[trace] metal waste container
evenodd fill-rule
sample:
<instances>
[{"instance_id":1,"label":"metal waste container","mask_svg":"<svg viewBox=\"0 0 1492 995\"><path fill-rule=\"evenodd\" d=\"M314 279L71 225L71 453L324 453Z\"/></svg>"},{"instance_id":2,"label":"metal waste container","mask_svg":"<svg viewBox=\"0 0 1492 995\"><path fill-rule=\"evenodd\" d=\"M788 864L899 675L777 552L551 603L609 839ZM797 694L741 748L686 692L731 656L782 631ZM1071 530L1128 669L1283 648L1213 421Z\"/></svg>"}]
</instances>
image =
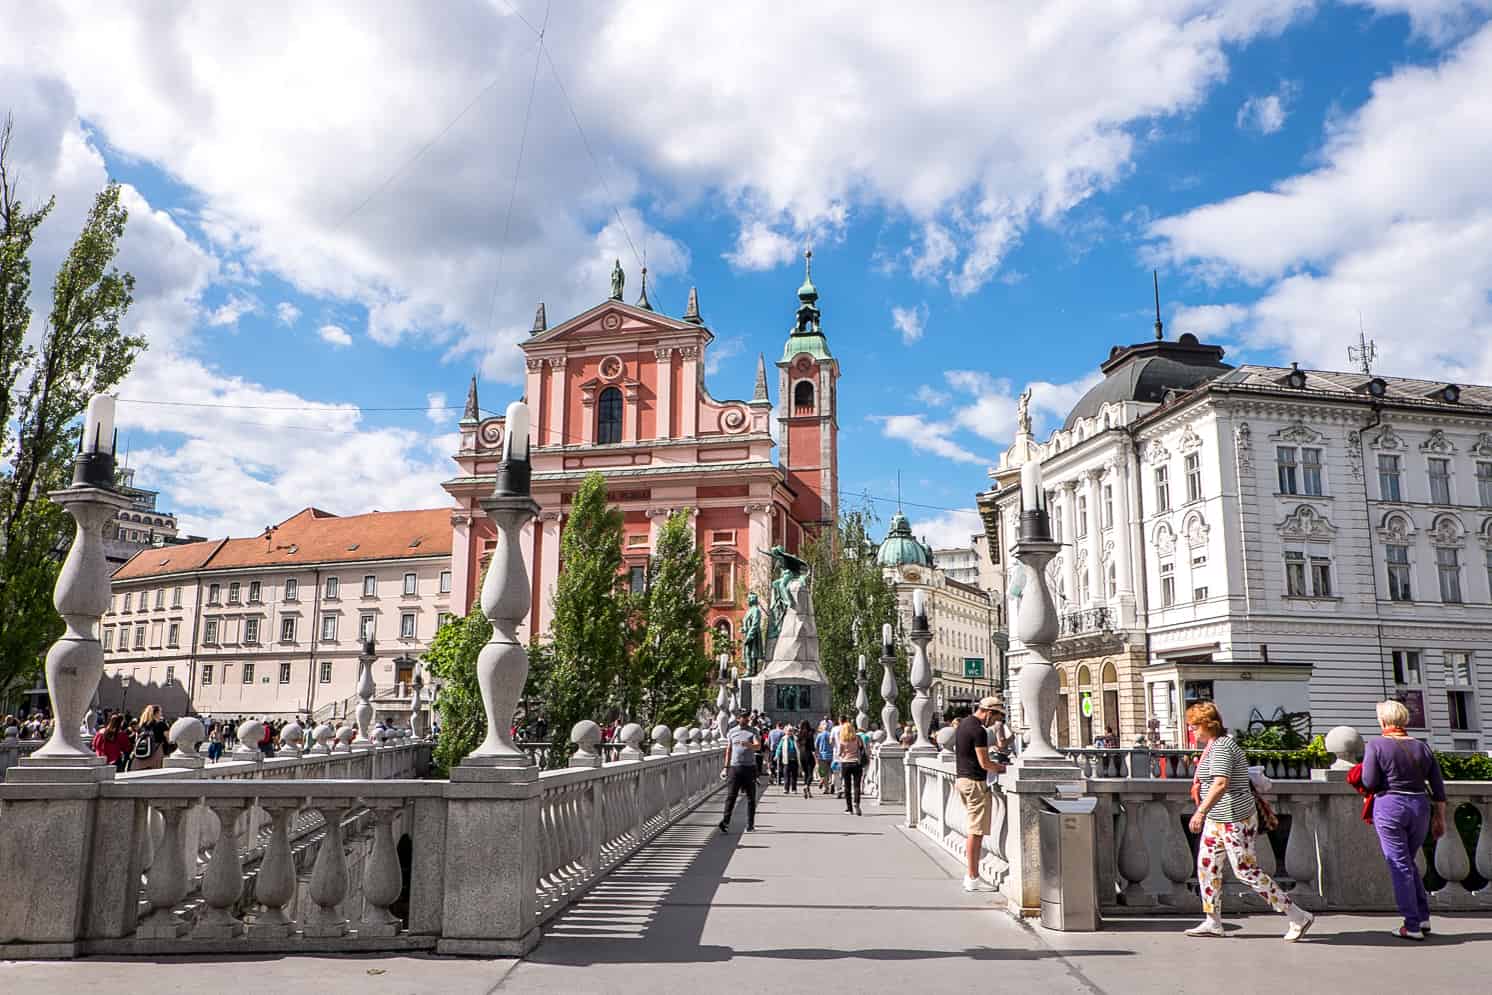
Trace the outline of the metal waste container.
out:
<instances>
[{"instance_id":1,"label":"metal waste container","mask_svg":"<svg viewBox=\"0 0 1492 995\"><path fill-rule=\"evenodd\" d=\"M1064 931L1094 931L1099 928L1095 844L1095 820L1096 798L1078 796L1082 785L1058 785L1059 798L1042 799L1043 808L1039 815L1039 845L1041 869L1041 925L1046 928Z\"/></svg>"}]
</instances>

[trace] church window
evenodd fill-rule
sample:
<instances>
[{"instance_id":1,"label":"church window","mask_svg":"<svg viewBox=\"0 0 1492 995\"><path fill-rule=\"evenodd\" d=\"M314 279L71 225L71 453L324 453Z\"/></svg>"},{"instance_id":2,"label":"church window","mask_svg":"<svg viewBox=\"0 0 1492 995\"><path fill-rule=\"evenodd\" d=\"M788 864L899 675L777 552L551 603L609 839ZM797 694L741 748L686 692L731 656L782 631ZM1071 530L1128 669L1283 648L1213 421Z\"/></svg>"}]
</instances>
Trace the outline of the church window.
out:
<instances>
[{"instance_id":1,"label":"church window","mask_svg":"<svg viewBox=\"0 0 1492 995\"><path fill-rule=\"evenodd\" d=\"M620 443L622 435L623 401L619 388L611 387L602 391L598 400L597 429L596 440L598 444Z\"/></svg>"},{"instance_id":2,"label":"church window","mask_svg":"<svg viewBox=\"0 0 1492 995\"><path fill-rule=\"evenodd\" d=\"M812 381L802 380L796 384L793 394L795 413L804 414L812 413L814 408L814 387Z\"/></svg>"}]
</instances>

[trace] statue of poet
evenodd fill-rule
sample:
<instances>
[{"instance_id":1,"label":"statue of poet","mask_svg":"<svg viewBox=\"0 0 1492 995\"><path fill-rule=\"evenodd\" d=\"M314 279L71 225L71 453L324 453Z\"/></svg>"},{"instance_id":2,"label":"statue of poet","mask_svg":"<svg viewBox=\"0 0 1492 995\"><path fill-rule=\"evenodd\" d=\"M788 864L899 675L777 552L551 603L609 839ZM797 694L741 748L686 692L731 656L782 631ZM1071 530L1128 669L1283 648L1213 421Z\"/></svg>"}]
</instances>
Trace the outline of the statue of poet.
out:
<instances>
[{"instance_id":1,"label":"statue of poet","mask_svg":"<svg viewBox=\"0 0 1492 995\"><path fill-rule=\"evenodd\" d=\"M747 669L747 676L754 676L765 657L764 612L760 605L758 596L754 592L747 595L748 608L742 620L741 631L743 643L743 660Z\"/></svg>"}]
</instances>

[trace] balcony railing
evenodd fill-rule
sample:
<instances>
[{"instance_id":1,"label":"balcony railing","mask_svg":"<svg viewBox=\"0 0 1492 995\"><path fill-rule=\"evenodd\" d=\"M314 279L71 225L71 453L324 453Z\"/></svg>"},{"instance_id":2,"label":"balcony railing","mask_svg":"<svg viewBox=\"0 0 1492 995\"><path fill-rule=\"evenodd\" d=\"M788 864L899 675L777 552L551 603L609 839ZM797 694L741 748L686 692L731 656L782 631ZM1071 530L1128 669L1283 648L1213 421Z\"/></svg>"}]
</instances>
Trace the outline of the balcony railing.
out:
<instances>
[{"instance_id":1,"label":"balcony railing","mask_svg":"<svg viewBox=\"0 0 1492 995\"><path fill-rule=\"evenodd\" d=\"M1060 636L1072 636L1093 633L1109 632L1113 630L1114 613L1106 607L1101 607L1065 613L1060 617Z\"/></svg>"}]
</instances>

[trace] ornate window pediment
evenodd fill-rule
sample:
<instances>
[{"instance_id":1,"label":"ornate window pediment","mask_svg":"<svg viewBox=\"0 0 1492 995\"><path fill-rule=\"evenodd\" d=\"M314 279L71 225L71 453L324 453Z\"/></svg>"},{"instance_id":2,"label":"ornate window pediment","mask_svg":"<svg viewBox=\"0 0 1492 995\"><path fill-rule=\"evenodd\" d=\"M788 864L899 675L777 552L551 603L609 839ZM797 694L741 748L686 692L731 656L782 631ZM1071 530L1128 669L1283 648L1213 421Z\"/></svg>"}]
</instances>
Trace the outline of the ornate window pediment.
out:
<instances>
[{"instance_id":1,"label":"ornate window pediment","mask_svg":"<svg viewBox=\"0 0 1492 995\"><path fill-rule=\"evenodd\" d=\"M1406 544L1411 540L1416 531L1411 519L1401 513L1391 513L1385 516L1378 531L1379 537L1385 542L1397 544Z\"/></svg>"},{"instance_id":2,"label":"ornate window pediment","mask_svg":"<svg viewBox=\"0 0 1492 995\"><path fill-rule=\"evenodd\" d=\"M1437 517L1430 531L1431 542L1437 546L1460 546L1464 544L1465 532L1464 528L1454 515L1444 514Z\"/></svg>"},{"instance_id":3,"label":"ornate window pediment","mask_svg":"<svg viewBox=\"0 0 1492 995\"><path fill-rule=\"evenodd\" d=\"M1433 429L1426 440L1420 447L1421 452L1440 454L1451 454L1455 452L1455 447L1442 429Z\"/></svg>"},{"instance_id":4,"label":"ornate window pediment","mask_svg":"<svg viewBox=\"0 0 1492 995\"><path fill-rule=\"evenodd\" d=\"M1273 434L1272 439L1291 444L1316 444L1321 442L1325 439L1323 435L1306 426L1302 420L1297 419L1288 426Z\"/></svg>"},{"instance_id":5,"label":"ornate window pediment","mask_svg":"<svg viewBox=\"0 0 1492 995\"><path fill-rule=\"evenodd\" d=\"M1171 553L1175 547L1175 535L1168 523L1160 523L1155 528L1152 534L1152 544L1162 555Z\"/></svg>"},{"instance_id":6,"label":"ornate window pediment","mask_svg":"<svg viewBox=\"0 0 1492 995\"><path fill-rule=\"evenodd\" d=\"M1485 459L1492 459L1492 433L1484 432L1478 435L1476 443L1471 448L1471 453L1476 456Z\"/></svg>"},{"instance_id":7,"label":"ornate window pediment","mask_svg":"<svg viewBox=\"0 0 1492 995\"><path fill-rule=\"evenodd\" d=\"M1194 511L1188 515L1183 525L1183 533L1190 547L1198 547L1206 544L1210 532L1210 528L1200 513Z\"/></svg>"},{"instance_id":8,"label":"ornate window pediment","mask_svg":"<svg viewBox=\"0 0 1492 995\"><path fill-rule=\"evenodd\" d=\"M1150 442L1146 449L1146 462L1152 465L1156 465L1164 463L1170 459L1170 451L1159 441L1155 440Z\"/></svg>"},{"instance_id":9,"label":"ornate window pediment","mask_svg":"<svg viewBox=\"0 0 1492 995\"><path fill-rule=\"evenodd\" d=\"M1178 442L1178 447L1182 453L1187 453L1194 451L1202 446L1203 441L1189 422L1185 427Z\"/></svg>"},{"instance_id":10,"label":"ornate window pediment","mask_svg":"<svg viewBox=\"0 0 1492 995\"><path fill-rule=\"evenodd\" d=\"M1368 441L1371 448L1394 451L1400 450L1405 447L1404 441L1394 430L1391 425L1383 425Z\"/></svg>"},{"instance_id":11,"label":"ornate window pediment","mask_svg":"<svg viewBox=\"0 0 1492 995\"><path fill-rule=\"evenodd\" d=\"M1485 548L1492 549L1492 517L1489 517L1484 520L1478 533L1478 537Z\"/></svg>"},{"instance_id":12,"label":"ornate window pediment","mask_svg":"<svg viewBox=\"0 0 1492 995\"><path fill-rule=\"evenodd\" d=\"M1278 525L1279 534L1285 539L1328 540L1334 536L1336 529L1324 515L1307 505L1301 505Z\"/></svg>"}]
</instances>

